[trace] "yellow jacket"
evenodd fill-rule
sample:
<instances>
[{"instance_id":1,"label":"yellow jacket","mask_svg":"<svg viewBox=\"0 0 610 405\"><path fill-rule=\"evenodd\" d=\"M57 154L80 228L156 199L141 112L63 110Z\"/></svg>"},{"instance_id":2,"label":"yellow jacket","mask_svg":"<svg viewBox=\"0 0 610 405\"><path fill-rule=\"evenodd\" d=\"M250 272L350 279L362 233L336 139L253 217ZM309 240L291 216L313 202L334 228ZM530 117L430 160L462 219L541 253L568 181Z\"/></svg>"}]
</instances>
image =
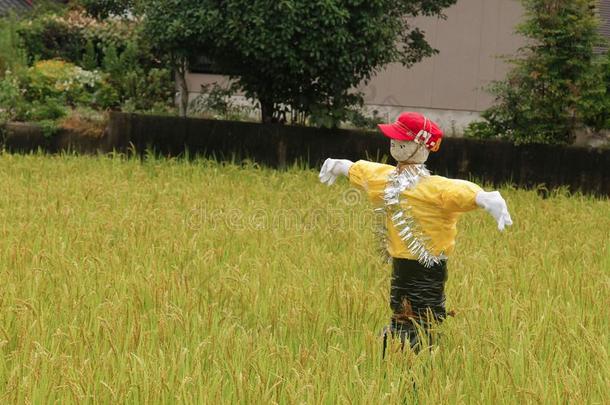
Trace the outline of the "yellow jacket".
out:
<instances>
[{"instance_id":1,"label":"yellow jacket","mask_svg":"<svg viewBox=\"0 0 610 405\"><path fill-rule=\"evenodd\" d=\"M423 233L431 238L429 245L432 254L439 255L442 251L447 257L453 252L457 233L457 222L461 214L477 208L475 200L476 194L482 190L478 185L464 180L450 179L439 176L423 177L415 188L402 192L403 204L411 205L413 215ZM389 174L396 168L393 166L360 160L352 165L349 171L350 182L367 193L369 198L375 206L384 206L383 196ZM388 232L388 253L393 257L397 258L416 259L410 252L401 239L389 216L386 220Z\"/></svg>"}]
</instances>

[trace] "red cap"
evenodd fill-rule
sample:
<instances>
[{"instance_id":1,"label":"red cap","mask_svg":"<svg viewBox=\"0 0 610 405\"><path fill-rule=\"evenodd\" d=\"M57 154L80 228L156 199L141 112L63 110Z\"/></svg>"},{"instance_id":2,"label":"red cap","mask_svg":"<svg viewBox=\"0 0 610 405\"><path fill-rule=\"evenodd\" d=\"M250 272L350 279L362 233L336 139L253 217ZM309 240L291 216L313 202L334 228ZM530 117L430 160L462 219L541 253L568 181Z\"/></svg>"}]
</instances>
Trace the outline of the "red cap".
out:
<instances>
[{"instance_id":1,"label":"red cap","mask_svg":"<svg viewBox=\"0 0 610 405\"><path fill-rule=\"evenodd\" d=\"M383 124L377 125L384 135L392 139L403 141L413 141L425 145L430 151L438 151L443 137L443 132L438 125L420 113L412 112L405 112L400 114L396 122L392 124Z\"/></svg>"}]
</instances>

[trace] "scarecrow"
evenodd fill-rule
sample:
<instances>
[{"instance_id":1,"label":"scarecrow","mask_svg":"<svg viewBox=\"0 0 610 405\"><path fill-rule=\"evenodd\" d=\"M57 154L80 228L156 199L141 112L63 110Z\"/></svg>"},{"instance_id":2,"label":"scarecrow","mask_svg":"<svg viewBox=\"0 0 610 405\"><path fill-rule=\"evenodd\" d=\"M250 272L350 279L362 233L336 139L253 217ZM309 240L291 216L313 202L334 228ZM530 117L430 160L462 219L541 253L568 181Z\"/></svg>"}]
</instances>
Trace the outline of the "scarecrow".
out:
<instances>
[{"instance_id":1,"label":"scarecrow","mask_svg":"<svg viewBox=\"0 0 610 405\"><path fill-rule=\"evenodd\" d=\"M430 339L433 325L442 322L446 316L444 285L447 279L447 261L454 249L458 220L462 213L482 207L493 216L500 231L513 224L505 201L498 191L487 192L471 182L432 175L424 165L430 153L438 151L444 134L437 124L420 113L406 112L400 115L395 123L379 125L381 132L390 139L390 154L399 163L395 166L362 160L355 162L343 159L327 159L322 166L319 176L321 182L332 185L340 175L347 176L353 185L365 191L381 218L379 231L382 239L382 249L392 263L392 272L390 294L390 305L393 314L390 325L383 330L383 354L385 355L388 335L400 338L403 348L406 341L415 352L421 348L423 335Z\"/></svg>"}]
</instances>

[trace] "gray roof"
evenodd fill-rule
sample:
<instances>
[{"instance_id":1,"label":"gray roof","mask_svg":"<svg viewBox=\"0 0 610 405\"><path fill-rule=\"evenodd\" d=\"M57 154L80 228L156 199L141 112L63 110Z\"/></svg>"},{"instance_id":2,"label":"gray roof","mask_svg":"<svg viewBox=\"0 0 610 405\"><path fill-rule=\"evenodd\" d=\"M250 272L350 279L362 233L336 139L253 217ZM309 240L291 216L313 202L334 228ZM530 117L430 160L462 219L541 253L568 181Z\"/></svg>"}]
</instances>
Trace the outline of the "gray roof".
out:
<instances>
[{"instance_id":1,"label":"gray roof","mask_svg":"<svg viewBox=\"0 0 610 405\"><path fill-rule=\"evenodd\" d=\"M10 10L21 11L32 7L31 1L23 0L0 0L0 15L5 14Z\"/></svg>"}]
</instances>

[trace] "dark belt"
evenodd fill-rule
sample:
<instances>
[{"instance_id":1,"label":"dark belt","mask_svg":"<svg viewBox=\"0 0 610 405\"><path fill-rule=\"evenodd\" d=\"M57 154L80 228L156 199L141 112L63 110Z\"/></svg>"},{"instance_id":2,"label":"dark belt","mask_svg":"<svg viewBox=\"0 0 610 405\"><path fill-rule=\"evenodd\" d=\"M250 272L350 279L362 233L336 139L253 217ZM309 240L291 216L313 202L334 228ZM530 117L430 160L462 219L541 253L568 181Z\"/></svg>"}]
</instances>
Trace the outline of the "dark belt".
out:
<instances>
[{"instance_id":1,"label":"dark belt","mask_svg":"<svg viewBox=\"0 0 610 405\"><path fill-rule=\"evenodd\" d=\"M408 323L412 320L429 320L431 316L435 321L442 321L446 316L444 286L448 276L446 261L442 261L437 265L427 268L415 260L393 258L393 272L391 282L390 305L393 312L393 326Z\"/></svg>"}]
</instances>

